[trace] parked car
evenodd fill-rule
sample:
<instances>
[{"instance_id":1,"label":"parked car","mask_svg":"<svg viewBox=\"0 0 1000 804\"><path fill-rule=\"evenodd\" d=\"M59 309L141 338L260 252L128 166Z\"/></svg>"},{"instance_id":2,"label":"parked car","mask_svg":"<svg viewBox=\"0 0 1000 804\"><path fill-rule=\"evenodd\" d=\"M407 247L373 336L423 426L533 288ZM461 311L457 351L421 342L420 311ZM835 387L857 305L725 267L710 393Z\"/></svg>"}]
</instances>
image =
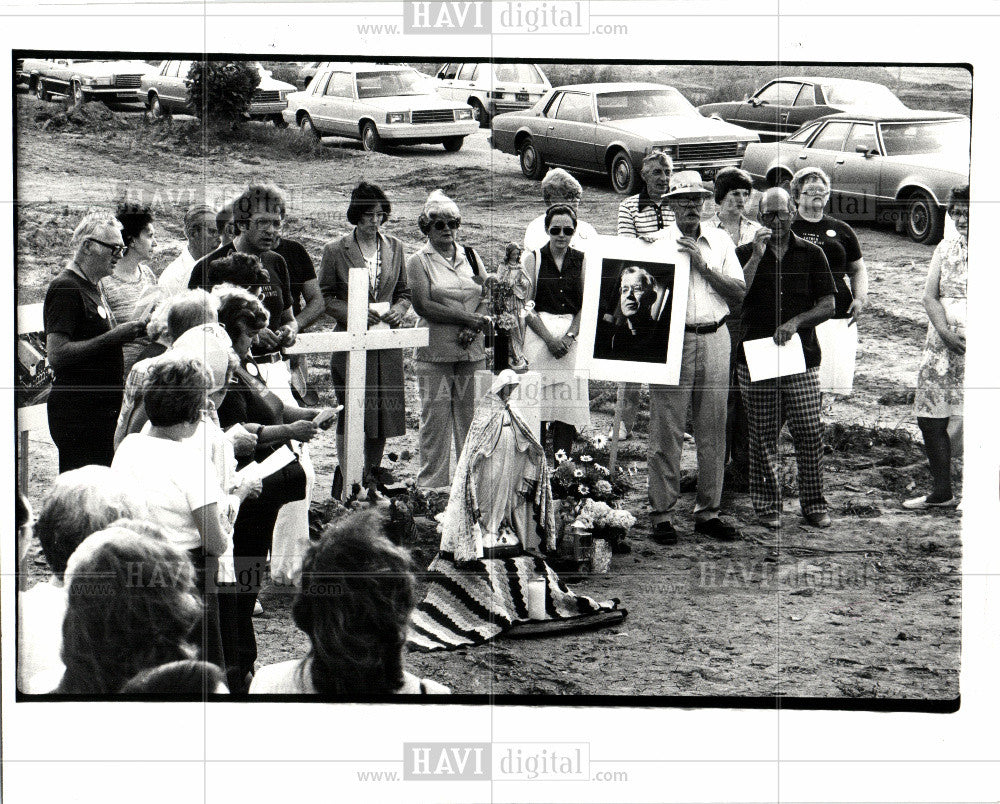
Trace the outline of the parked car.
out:
<instances>
[{"instance_id":1,"label":"parked car","mask_svg":"<svg viewBox=\"0 0 1000 804\"><path fill-rule=\"evenodd\" d=\"M862 111L892 113L902 111L908 108L886 87L877 83L857 80L814 77L787 77L769 82L751 96L745 96L742 101L706 104L697 108L703 116L715 117L758 132L762 141L783 139L811 120L834 113L845 111L858 112Z\"/></svg>"},{"instance_id":2,"label":"parked car","mask_svg":"<svg viewBox=\"0 0 1000 804\"><path fill-rule=\"evenodd\" d=\"M601 83L560 86L550 91L530 110L500 114L493 118L491 144L497 150L518 155L524 176L540 180L549 165L580 171L609 174L614 191L626 195L638 191L642 159L653 149L669 152L676 170L691 169L700 171L704 179L711 180L720 168L739 165L749 143L758 141L757 134L722 121L702 117L680 92L669 86L651 83Z\"/></svg>"},{"instance_id":3,"label":"parked car","mask_svg":"<svg viewBox=\"0 0 1000 804\"><path fill-rule=\"evenodd\" d=\"M319 69L323 69L328 62L317 62L304 62L299 70L296 82L297 86L302 89L306 88Z\"/></svg>"},{"instance_id":4,"label":"parked car","mask_svg":"<svg viewBox=\"0 0 1000 804\"><path fill-rule=\"evenodd\" d=\"M438 84L437 91L442 97L461 102L468 103L481 127L488 128L491 118L496 114L526 109L534 105L552 87L541 68L536 65L524 63L512 64L481 62L452 63L444 65L436 74Z\"/></svg>"},{"instance_id":5,"label":"parked car","mask_svg":"<svg viewBox=\"0 0 1000 804\"><path fill-rule=\"evenodd\" d=\"M154 72L143 77L141 84L142 98L154 118L166 113L194 114L195 110L189 102L187 80L193 61L189 60L164 61ZM260 76L260 83L254 91L248 113L252 119L270 120L279 125L285 125L282 113L288 105L287 97L296 89L294 85L274 79L258 62L256 67Z\"/></svg>"},{"instance_id":6,"label":"parked car","mask_svg":"<svg viewBox=\"0 0 1000 804\"><path fill-rule=\"evenodd\" d=\"M39 99L48 100L54 95L69 96L75 104L97 99L114 102L132 102L139 99L139 91L142 76L153 69L149 63L134 60L57 59L26 58L22 61L20 70L30 89Z\"/></svg>"},{"instance_id":7,"label":"parked car","mask_svg":"<svg viewBox=\"0 0 1000 804\"><path fill-rule=\"evenodd\" d=\"M970 118L957 114L908 110L894 114L839 114L827 116L804 126L785 141L752 145L745 154L742 165L760 186L777 186L789 180L795 171L807 166L821 167L832 180L830 214L847 219L892 222L916 242L933 244L941 239L948 191L956 185L969 182L970 146Z\"/></svg>"},{"instance_id":8,"label":"parked car","mask_svg":"<svg viewBox=\"0 0 1000 804\"><path fill-rule=\"evenodd\" d=\"M447 151L459 151L465 138L477 129L471 108L466 104L445 100L434 93L430 78L407 66L366 64L330 63L328 68L317 73L306 90L292 94L284 118L312 137L331 135L360 139L365 150L377 151L388 145L427 143L442 144Z\"/></svg>"}]
</instances>

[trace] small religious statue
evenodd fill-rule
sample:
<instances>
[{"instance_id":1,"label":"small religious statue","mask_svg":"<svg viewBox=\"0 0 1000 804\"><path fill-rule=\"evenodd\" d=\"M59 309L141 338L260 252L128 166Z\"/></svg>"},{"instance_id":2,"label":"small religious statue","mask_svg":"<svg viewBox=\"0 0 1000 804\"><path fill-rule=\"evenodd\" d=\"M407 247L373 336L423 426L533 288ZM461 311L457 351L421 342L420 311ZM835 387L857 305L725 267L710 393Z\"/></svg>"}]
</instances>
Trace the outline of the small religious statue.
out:
<instances>
[{"instance_id":1,"label":"small religious statue","mask_svg":"<svg viewBox=\"0 0 1000 804\"><path fill-rule=\"evenodd\" d=\"M508 402L511 392L520 382L519 375L507 368L497 376L490 391L480 404L470 429L455 473L448 505L442 517L441 551L452 555L457 562L483 558L485 548L516 548L536 554L543 542L546 550L554 550L556 529L549 470L542 447L535 434Z\"/></svg>"}]
</instances>

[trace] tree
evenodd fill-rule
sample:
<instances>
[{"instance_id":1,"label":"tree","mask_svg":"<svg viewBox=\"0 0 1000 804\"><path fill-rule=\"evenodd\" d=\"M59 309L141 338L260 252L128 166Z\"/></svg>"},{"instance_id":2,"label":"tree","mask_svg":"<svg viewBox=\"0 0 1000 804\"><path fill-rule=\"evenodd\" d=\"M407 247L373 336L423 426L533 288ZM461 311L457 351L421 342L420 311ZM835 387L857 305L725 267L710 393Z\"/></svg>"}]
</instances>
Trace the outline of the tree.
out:
<instances>
[{"instance_id":1,"label":"tree","mask_svg":"<svg viewBox=\"0 0 1000 804\"><path fill-rule=\"evenodd\" d=\"M251 62L209 62L195 60L192 64L186 80L189 100L199 118L205 123L237 125L247 118L252 96L260 81L260 76L255 64Z\"/></svg>"}]
</instances>

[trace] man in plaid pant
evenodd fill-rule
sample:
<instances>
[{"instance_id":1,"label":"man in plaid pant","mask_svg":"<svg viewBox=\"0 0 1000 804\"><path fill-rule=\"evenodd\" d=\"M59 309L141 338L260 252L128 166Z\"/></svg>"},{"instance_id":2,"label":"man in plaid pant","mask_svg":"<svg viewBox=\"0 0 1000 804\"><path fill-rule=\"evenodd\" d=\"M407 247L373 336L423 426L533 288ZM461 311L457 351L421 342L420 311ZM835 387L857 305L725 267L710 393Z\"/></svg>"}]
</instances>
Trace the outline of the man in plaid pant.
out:
<instances>
[{"instance_id":1,"label":"man in plaid pant","mask_svg":"<svg viewBox=\"0 0 1000 804\"><path fill-rule=\"evenodd\" d=\"M745 341L770 337L781 346L797 333L801 339L806 368L804 372L752 383L743 350L739 349L737 373L750 430L750 496L760 523L770 528L780 528L781 503L779 478L778 437L786 418L796 451L800 505L808 523L818 528L831 525L823 492L822 467L823 448L818 373L821 357L815 326L835 314L835 285L824 251L794 235L790 228L796 209L785 189L772 187L761 196L759 218L766 228L758 233L753 241L737 248L737 255L743 267L748 289L743 306Z\"/></svg>"}]
</instances>

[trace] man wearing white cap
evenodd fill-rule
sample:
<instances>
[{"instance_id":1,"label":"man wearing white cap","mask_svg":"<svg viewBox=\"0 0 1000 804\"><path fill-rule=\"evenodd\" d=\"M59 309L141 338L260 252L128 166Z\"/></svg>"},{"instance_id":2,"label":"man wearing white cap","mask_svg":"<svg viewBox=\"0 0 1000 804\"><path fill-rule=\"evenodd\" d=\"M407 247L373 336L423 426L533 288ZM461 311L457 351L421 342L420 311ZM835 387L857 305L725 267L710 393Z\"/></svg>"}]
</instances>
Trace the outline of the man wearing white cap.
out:
<instances>
[{"instance_id":1,"label":"man wearing white cap","mask_svg":"<svg viewBox=\"0 0 1000 804\"><path fill-rule=\"evenodd\" d=\"M701 225L701 214L705 199L713 195L702 186L700 175L694 171L682 171L672 175L665 198L675 217L663 235L674 240L691 261L681 371L678 386L650 386L650 425L648 455L649 493L654 541L661 544L676 544L677 535L670 518L680 492L680 466L686 415L689 403L692 409L693 433L697 448L698 474L697 496L694 510L695 532L728 542L740 537L739 530L719 518L725 458L725 434L729 377L730 338L726 322L730 307L741 302L746 290L743 272L730 237L719 228Z\"/></svg>"}]
</instances>

